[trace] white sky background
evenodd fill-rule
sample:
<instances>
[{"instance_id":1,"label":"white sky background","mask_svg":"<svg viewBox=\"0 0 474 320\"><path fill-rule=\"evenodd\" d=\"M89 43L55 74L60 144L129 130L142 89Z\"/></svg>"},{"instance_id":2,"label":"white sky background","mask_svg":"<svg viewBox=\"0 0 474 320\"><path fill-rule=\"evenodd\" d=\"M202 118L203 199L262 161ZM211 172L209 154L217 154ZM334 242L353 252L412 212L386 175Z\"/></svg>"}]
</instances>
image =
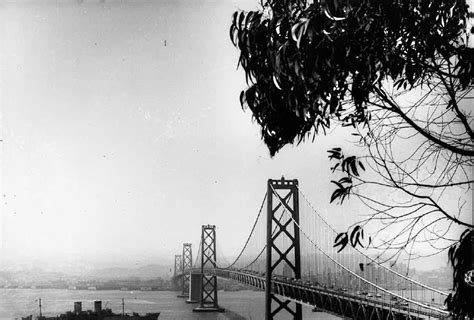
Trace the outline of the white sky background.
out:
<instances>
[{"instance_id":1,"label":"white sky background","mask_svg":"<svg viewBox=\"0 0 474 320\"><path fill-rule=\"evenodd\" d=\"M286 148L272 160L260 139L259 126L251 121L251 112L242 112L238 99L240 91L246 87L243 69L236 70L238 52L229 39L231 16L235 10L256 8L258 1L132 1L68 1L30 1L4 2L0 8L2 24L2 111L1 176L2 186L0 267L27 263L61 265L82 263L100 266L152 263L165 259L170 262L182 249L182 242L192 242L196 254L202 224L216 224L220 249L236 255L249 232L264 194L267 178L298 178L302 189L317 208L342 230L356 215L346 214L351 206L354 213L363 209L354 201L342 207L328 204L333 189L326 150L350 138L339 135L318 138L317 143Z\"/></svg>"}]
</instances>

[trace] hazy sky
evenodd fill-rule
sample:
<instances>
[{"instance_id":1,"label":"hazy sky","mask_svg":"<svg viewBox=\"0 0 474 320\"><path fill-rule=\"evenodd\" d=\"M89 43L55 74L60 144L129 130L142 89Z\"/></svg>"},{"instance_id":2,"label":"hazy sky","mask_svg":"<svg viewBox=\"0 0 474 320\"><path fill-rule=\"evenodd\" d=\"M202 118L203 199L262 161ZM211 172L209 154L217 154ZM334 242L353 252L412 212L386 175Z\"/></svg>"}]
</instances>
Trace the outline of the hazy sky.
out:
<instances>
[{"instance_id":1,"label":"hazy sky","mask_svg":"<svg viewBox=\"0 0 474 320\"><path fill-rule=\"evenodd\" d=\"M327 215L336 226L346 226L352 215L341 215L348 207L328 206L331 189L326 150L344 141L340 134L318 139L317 143L285 148L276 158L270 159L266 148L261 141L258 124L251 122L251 114L241 110L238 100L239 92L246 86L243 70L236 70L238 50L232 46L228 31L234 10L255 8L258 1L107 1L65 1L5 1L0 9L2 24L2 55L1 86L2 102L1 185L3 197L0 236L0 265L36 261L51 261L65 263L88 262L99 264L149 263L161 258L172 260L182 249L182 242L192 242L195 250L198 243L202 224L216 224L219 245L224 252L237 253L247 236L265 192L267 178L298 178L302 189L322 213ZM361 209L353 201L351 210Z\"/></svg>"}]
</instances>

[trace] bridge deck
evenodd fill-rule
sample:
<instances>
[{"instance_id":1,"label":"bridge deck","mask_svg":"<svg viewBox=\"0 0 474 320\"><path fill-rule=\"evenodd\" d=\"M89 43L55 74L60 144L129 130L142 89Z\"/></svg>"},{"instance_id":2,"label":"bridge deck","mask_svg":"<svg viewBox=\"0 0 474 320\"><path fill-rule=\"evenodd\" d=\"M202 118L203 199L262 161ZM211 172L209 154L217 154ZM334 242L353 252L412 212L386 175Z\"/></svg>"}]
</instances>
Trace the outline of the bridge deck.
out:
<instances>
[{"instance_id":1,"label":"bridge deck","mask_svg":"<svg viewBox=\"0 0 474 320\"><path fill-rule=\"evenodd\" d=\"M393 302L384 298L362 296L352 292L345 292L329 289L319 286L307 284L302 281L294 279L281 279L273 276L271 292L300 303L315 307L316 310L320 310L355 319L446 319L450 317L448 312L432 306L425 306L415 305L408 303ZM231 279L250 286L264 290L266 285L264 275L239 270L219 269L210 269L205 272L224 278Z\"/></svg>"}]
</instances>

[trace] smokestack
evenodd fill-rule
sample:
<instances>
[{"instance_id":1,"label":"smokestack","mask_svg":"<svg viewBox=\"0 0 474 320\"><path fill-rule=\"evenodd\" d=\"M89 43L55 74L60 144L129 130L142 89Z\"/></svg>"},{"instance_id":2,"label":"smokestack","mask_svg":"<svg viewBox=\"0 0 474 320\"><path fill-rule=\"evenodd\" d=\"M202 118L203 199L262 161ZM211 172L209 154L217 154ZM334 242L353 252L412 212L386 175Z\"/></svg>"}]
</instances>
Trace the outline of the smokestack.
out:
<instances>
[{"instance_id":1,"label":"smokestack","mask_svg":"<svg viewBox=\"0 0 474 320\"><path fill-rule=\"evenodd\" d=\"M102 309L102 305L101 303L103 302L99 301L94 301L94 310L96 313L100 313Z\"/></svg>"},{"instance_id":2,"label":"smokestack","mask_svg":"<svg viewBox=\"0 0 474 320\"><path fill-rule=\"evenodd\" d=\"M81 313L82 311L82 302L74 302L74 313Z\"/></svg>"}]
</instances>

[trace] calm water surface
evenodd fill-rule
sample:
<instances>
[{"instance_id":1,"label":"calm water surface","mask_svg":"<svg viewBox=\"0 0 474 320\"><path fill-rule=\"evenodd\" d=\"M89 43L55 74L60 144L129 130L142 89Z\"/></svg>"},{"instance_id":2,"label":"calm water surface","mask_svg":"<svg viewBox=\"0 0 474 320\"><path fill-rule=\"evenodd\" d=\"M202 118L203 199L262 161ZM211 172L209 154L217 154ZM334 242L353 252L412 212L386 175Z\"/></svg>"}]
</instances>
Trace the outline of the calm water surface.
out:
<instances>
[{"instance_id":1,"label":"calm water surface","mask_svg":"<svg viewBox=\"0 0 474 320\"><path fill-rule=\"evenodd\" d=\"M231 319L235 320L252 319L264 319L264 293L255 291L218 292L219 305L226 309L226 313L193 313L192 310L196 305L186 304L182 298L176 298L177 293L168 291L151 291L147 292L135 291L98 291L76 290L40 289L0 289L0 319L13 319L32 314L36 316L39 312L38 303L38 298L42 299L43 311L44 315L52 316L72 310L74 301L82 301L83 310L93 309L93 301L102 299L102 304L117 313L121 313L121 298L125 299L125 313L136 312L140 313L153 312L162 312L158 320L194 320L198 319L213 320L220 320ZM310 307L303 306L304 319L316 319L321 320L340 319L332 315L321 313L312 313ZM289 319L290 317L286 315L278 319Z\"/></svg>"}]
</instances>

